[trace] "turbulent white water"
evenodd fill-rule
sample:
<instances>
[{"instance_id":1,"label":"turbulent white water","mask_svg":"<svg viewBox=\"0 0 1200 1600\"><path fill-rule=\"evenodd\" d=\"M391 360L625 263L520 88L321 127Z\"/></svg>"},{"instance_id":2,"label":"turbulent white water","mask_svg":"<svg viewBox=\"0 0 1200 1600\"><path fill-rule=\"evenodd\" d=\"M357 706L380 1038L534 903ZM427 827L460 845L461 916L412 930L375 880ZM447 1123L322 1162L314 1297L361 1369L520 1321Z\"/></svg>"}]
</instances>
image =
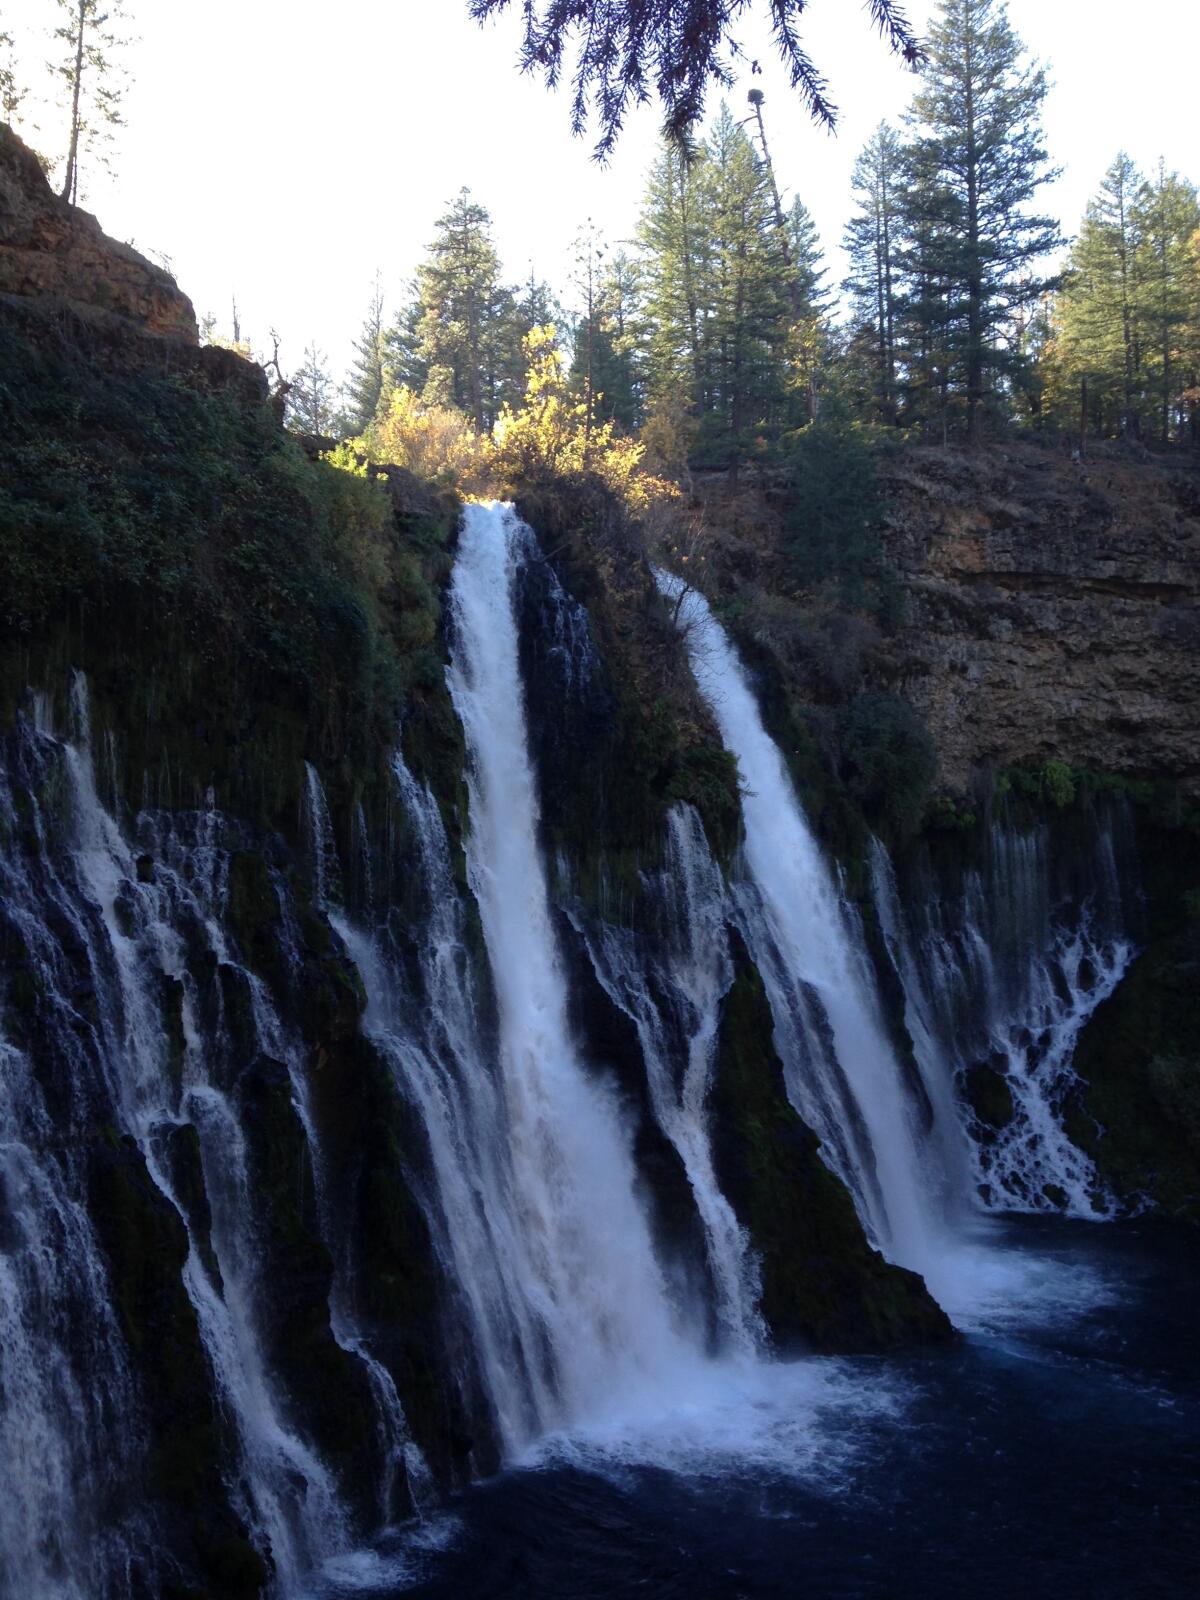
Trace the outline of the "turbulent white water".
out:
<instances>
[{"instance_id":1,"label":"turbulent white water","mask_svg":"<svg viewBox=\"0 0 1200 1600\"><path fill-rule=\"evenodd\" d=\"M585 1074L568 1026L565 984L550 913L545 873L537 838L538 800L529 756L513 599L513 575L530 535L508 506L476 505L467 508L451 590L453 638L449 686L467 741L471 825L467 849L470 881L479 907L497 1003L499 1079L511 1165L513 1201L531 1264L535 1302L552 1360L564 1419L655 1391L685 1355L636 1190L629 1134L611 1091Z\"/></svg>"}]
</instances>

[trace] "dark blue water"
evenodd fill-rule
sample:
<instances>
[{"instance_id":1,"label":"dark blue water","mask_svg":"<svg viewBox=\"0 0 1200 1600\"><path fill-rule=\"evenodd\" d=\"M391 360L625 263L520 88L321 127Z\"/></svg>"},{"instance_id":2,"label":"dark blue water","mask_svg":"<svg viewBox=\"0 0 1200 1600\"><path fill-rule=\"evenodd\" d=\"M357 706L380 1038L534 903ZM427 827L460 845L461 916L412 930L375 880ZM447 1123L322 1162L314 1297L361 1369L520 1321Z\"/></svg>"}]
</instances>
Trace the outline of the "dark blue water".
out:
<instances>
[{"instance_id":1,"label":"dark blue water","mask_svg":"<svg viewBox=\"0 0 1200 1600\"><path fill-rule=\"evenodd\" d=\"M1149 1222L1096 1226L1049 1220L1004 1225L1004 1242L1022 1258L1041 1262L1042 1293L1031 1307L1000 1306L952 1349L812 1367L836 1375L837 1398L806 1425L814 1449L796 1474L783 1462L718 1468L700 1451L693 1471L579 1457L502 1475L468 1492L424 1538L445 1548L424 1550L408 1536L397 1548L409 1580L328 1588L323 1593L425 1600L663 1600L861 1600L910 1596L928 1600L1133 1600L1200 1595L1200 1240L1183 1230ZM1065 1292L1045 1302L1045 1283L1056 1279Z\"/></svg>"}]
</instances>

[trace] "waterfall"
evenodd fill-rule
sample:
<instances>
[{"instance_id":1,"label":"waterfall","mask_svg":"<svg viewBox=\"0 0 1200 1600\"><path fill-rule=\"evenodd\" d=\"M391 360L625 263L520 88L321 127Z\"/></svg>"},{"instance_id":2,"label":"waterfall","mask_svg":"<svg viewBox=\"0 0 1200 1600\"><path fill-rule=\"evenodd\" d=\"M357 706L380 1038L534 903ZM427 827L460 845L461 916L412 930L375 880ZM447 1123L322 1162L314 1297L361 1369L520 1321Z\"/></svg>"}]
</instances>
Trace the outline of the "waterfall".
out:
<instances>
[{"instance_id":1,"label":"waterfall","mask_svg":"<svg viewBox=\"0 0 1200 1600\"><path fill-rule=\"evenodd\" d=\"M637 1196L629 1134L609 1087L586 1076L567 1024L565 983L551 919L544 866L537 839L538 801L529 753L514 611L513 572L533 538L508 506L468 506L451 589L453 633L449 688L466 736L471 827L467 844L468 875L479 909L498 1010L497 1067L503 1135L510 1162L512 1203L532 1276L529 1287L555 1384L557 1415L541 1416L542 1426L636 1403L639 1392L652 1393L678 1365L684 1350Z\"/></svg>"},{"instance_id":2,"label":"waterfall","mask_svg":"<svg viewBox=\"0 0 1200 1600\"><path fill-rule=\"evenodd\" d=\"M691 807L677 806L669 814L664 869L643 884L663 914L648 953L632 930L586 916L576 904L567 913L585 940L594 970L610 999L635 1023L656 1119L681 1159L703 1228L721 1347L750 1358L764 1348L765 1332L758 1309L761 1286L752 1245L720 1188L715 1175L706 1108L716 1051L720 1004L733 978L725 924L729 909L725 882L711 855L699 816Z\"/></svg>"},{"instance_id":3,"label":"waterfall","mask_svg":"<svg viewBox=\"0 0 1200 1600\"><path fill-rule=\"evenodd\" d=\"M937 1186L918 1113L886 1034L861 936L817 844L778 749L765 730L754 695L730 643L702 596L671 575L660 573L660 589L675 602L695 680L716 721L726 747L737 756L743 782L744 878L738 893L740 916L749 948L767 987L789 1094L797 1110L818 1133L828 1160L850 1186L869 1235L894 1261L927 1272L938 1257L944 1229L931 1200Z\"/></svg>"},{"instance_id":4,"label":"waterfall","mask_svg":"<svg viewBox=\"0 0 1200 1600\"><path fill-rule=\"evenodd\" d=\"M227 931L231 859L246 837L218 812L138 814L127 835L99 796L86 679L71 681L69 735L55 735L48 698L35 702L35 721L19 723L0 771L0 935L16 958L0 987L0 1463L7 1489L0 1508L0 1589L62 1600L155 1591L160 1534L135 1493L152 1441L105 1257L94 1232L96 1141L119 1162L136 1150L135 1182L148 1179L187 1240L179 1278L194 1315L203 1360L228 1454L222 1469L230 1505L274 1570L274 1593L298 1595L312 1571L353 1545L357 1530L337 1475L310 1438L265 1341L264 1324L277 1316L279 1292L268 1256L254 1106L244 1098L250 1079L282 1080L315 1186L317 1224L335 1260L328 1310L332 1336L358 1365L378 1436L382 1514L428 1492L428 1473L408 1433L394 1377L369 1349L356 1321L328 1203L324 1156L308 1103L307 1050ZM279 870L270 869L281 969L297 984L302 960L290 891ZM319 779L310 771L307 793L321 850L314 878L324 896L337 890L337 858Z\"/></svg>"},{"instance_id":5,"label":"waterfall","mask_svg":"<svg viewBox=\"0 0 1200 1600\"><path fill-rule=\"evenodd\" d=\"M877 843L872 852L873 889L888 952L903 987L908 1026L927 1085L948 1100L962 1123L974 1190L988 1208L1012 1211L1062 1211L1081 1217L1105 1216L1110 1205L1090 1161L1069 1139L1063 1120L1064 1101L1076 1080L1071 1061L1080 1030L1095 1008L1114 991L1134 954L1114 851L1114 819L1102 817L1087 853L1084 888L1066 884L1055 890L1049 831L1044 824L1022 833L998 820L989 827L984 864L969 870L950 893L924 872L906 910L885 850ZM973 1077L989 1078L1001 1094L999 1127L972 1109L970 1090Z\"/></svg>"},{"instance_id":6,"label":"waterfall","mask_svg":"<svg viewBox=\"0 0 1200 1600\"><path fill-rule=\"evenodd\" d=\"M0 767L0 930L25 957L10 977L7 1000L0 997L0 1478L0 1592L34 1594L49 1600L81 1600L118 1585L132 1546L146 1538L149 1530L106 1512L108 1477L132 1471L143 1431L135 1381L117 1322L108 1274L88 1216L84 1130L105 1089L73 1024L78 1021L60 948L44 926L34 870L19 844L21 828L9 775ZM44 995L54 1036L61 1046L58 1086L43 1083L28 1052L8 1041L22 1029L16 1009L36 992ZM48 741L33 735L24 742L29 779L48 776ZM45 848L48 823L31 796L30 828L39 852ZM52 879L45 888L57 907L66 901L62 885Z\"/></svg>"},{"instance_id":7,"label":"waterfall","mask_svg":"<svg viewBox=\"0 0 1200 1600\"><path fill-rule=\"evenodd\" d=\"M218 918L228 858L216 843L219 825L215 815L203 816L190 840L175 821L162 819L155 836L157 862L154 882L139 883L135 854L97 796L92 759L86 681L77 674L71 690L76 739L65 746L76 820L75 864L82 889L101 922L93 966L104 975L106 1056L111 1065L122 1121L138 1142L157 1187L173 1202L189 1231L189 1251L184 1280L220 1392L236 1423L248 1496L243 1509L263 1549L270 1552L283 1593L295 1591L303 1573L349 1541L345 1515L331 1474L312 1448L286 1421L259 1335L262 1253L244 1129L218 1068L229 1038L206 1036L193 978L183 963L182 925L201 938L216 960L248 984L261 1049L271 1055L270 1015L263 1003L263 986L231 954ZM211 1246L217 1272L203 1258L185 1205L176 1197L163 1150L171 1129L187 1123L196 1130L211 1219ZM155 980L161 972L181 984L185 1053L177 1088L167 1060Z\"/></svg>"}]
</instances>

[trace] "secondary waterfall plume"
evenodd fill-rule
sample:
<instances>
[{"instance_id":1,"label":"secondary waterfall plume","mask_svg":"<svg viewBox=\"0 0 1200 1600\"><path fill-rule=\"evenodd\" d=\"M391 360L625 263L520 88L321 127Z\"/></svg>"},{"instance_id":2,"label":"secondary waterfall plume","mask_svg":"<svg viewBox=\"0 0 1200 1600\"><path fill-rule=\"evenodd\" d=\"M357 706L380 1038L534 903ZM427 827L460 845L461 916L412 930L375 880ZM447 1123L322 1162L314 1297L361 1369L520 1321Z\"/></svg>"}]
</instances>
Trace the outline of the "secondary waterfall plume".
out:
<instances>
[{"instance_id":1,"label":"secondary waterfall plume","mask_svg":"<svg viewBox=\"0 0 1200 1600\"><path fill-rule=\"evenodd\" d=\"M763 725L758 705L731 645L703 597L671 574L659 573L659 586L676 604L696 682L717 723L726 746L737 756L743 781L744 859L747 880L738 896L748 944L767 985L790 1094L798 1110L821 1137L828 1158L851 1187L866 1226L883 1251L899 1263L926 1272L937 1257L942 1229L931 1202L925 1143L885 1032L862 944L806 818L779 751Z\"/></svg>"}]
</instances>

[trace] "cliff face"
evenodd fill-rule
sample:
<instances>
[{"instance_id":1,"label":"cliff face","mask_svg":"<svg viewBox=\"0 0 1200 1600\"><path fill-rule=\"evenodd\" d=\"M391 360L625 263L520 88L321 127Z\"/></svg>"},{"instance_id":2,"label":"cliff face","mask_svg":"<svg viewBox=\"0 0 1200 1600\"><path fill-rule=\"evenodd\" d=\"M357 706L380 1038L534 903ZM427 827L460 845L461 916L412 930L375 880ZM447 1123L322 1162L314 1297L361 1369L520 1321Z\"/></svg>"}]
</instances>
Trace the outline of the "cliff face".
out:
<instances>
[{"instance_id":1,"label":"cliff face","mask_svg":"<svg viewBox=\"0 0 1200 1600\"><path fill-rule=\"evenodd\" d=\"M135 323L141 331L195 345L199 339L191 301L179 290L172 277L130 247L106 236L93 216L60 200L52 191L33 153L6 127L0 125L0 298L40 303L43 309L65 308L90 321Z\"/></svg>"},{"instance_id":2,"label":"cliff face","mask_svg":"<svg viewBox=\"0 0 1200 1600\"><path fill-rule=\"evenodd\" d=\"M883 486L889 502L883 545L907 592L907 620L883 654L895 687L921 712L935 737L945 786L964 791L979 766L1060 761L1122 774L1177 779L1188 794L1200 793L1200 474L1110 457L1082 463L1029 447L990 451L977 457L950 450L909 451L889 468Z\"/></svg>"}]
</instances>

